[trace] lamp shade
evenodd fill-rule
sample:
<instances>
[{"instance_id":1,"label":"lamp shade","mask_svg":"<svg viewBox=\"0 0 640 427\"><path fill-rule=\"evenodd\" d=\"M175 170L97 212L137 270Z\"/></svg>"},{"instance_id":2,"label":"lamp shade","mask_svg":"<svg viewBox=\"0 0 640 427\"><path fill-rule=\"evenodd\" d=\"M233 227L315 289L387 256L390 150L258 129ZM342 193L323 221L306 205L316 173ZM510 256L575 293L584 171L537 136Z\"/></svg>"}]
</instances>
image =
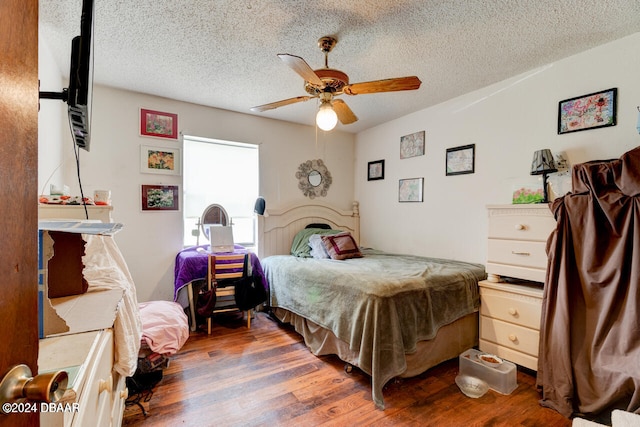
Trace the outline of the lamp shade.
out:
<instances>
[{"instance_id":1,"label":"lamp shade","mask_svg":"<svg viewBox=\"0 0 640 427\"><path fill-rule=\"evenodd\" d=\"M256 199L254 207L254 212L259 215L264 215L266 207L266 203L264 198L260 196Z\"/></svg>"},{"instance_id":2,"label":"lamp shade","mask_svg":"<svg viewBox=\"0 0 640 427\"><path fill-rule=\"evenodd\" d=\"M531 175L537 175L551 173L557 171L551 150L549 149L544 149L535 151L531 167Z\"/></svg>"},{"instance_id":3,"label":"lamp shade","mask_svg":"<svg viewBox=\"0 0 640 427\"><path fill-rule=\"evenodd\" d=\"M323 101L320 107L316 117L316 123L320 129L325 131L329 131L335 128L338 120L337 115L332 106L330 102Z\"/></svg>"}]
</instances>

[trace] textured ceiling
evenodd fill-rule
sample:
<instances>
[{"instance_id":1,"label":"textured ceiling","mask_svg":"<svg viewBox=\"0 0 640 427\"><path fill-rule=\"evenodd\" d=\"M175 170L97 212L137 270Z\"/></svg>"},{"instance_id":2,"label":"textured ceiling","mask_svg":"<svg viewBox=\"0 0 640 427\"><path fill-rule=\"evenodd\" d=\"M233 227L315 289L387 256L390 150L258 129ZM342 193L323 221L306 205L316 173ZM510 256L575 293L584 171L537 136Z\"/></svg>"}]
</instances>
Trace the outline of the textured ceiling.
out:
<instances>
[{"instance_id":1,"label":"textured ceiling","mask_svg":"<svg viewBox=\"0 0 640 427\"><path fill-rule=\"evenodd\" d=\"M341 97L359 118L358 122L346 126L339 124L338 130L357 132L605 43L640 31L640 0L370 0L366 1L346 0L95 0L94 29L94 83L265 117L312 125L317 105L315 100L286 106L262 113L251 113L250 107L306 94L302 78L279 60L276 54L287 53L303 57L313 69L324 67L324 56L317 46L318 37L332 34L339 42L329 56L329 66L347 72L352 83L413 75L422 79L421 89L414 91ZM68 75L71 38L79 33L81 0L40 0L40 38L51 50L62 73Z\"/></svg>"}]
</instances>

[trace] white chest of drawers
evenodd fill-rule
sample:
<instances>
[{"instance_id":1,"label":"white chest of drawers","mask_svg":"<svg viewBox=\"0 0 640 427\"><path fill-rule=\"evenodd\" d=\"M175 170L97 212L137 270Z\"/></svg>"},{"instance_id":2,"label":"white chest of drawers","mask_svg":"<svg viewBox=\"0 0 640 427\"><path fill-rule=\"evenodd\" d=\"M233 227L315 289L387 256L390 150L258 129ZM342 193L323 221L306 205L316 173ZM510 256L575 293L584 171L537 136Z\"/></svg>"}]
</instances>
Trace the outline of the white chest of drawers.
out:
<instances>
[{"instance_id":1,"label":"white chest of drawers","mask_svg":"<svg viewBox=\"0 0 640 427\"><path fill-rule=\"evenodd\" d=\"M488 235L487 261L486 270L489 276L488 281L499 282L501 276L510 277L544 283L547 261L545 249L547 240L556 224L551 212L546 204L537 205L494 205L488 207L489 220Z\"/></svg>"},{"instance_id":2,"label":"white chest of drawers","mask_svg":"<svg viewBox=\"0 0 640 427\"><path fill-rule=\"evenodd\" d=\"M42 412L40 416L41 425L50 427L117 426L121 425L122 417L127 393L125 379L113 369L114 353L113 329L106 329L98 331L93 331L47 338L40 340L39 369L44 372L50 371L65 370L69 373L69 386L60 402L68 408L76 405L77 410L69 410L62 412Z\"/></svg>"},{"instance_id":3,"label":"white chest of drawers","mask_svg":"<svg viewBox=\"0 0 640 427\"><path fill-rule=\"evenodd\" d=\"M482 351L498 355L503 358L533 370L537 370L537 364L539 337L539 331L543 290L542 286L522 284L495 283L487 281L483 281L479 283L481 300L480 315L480 337L479 346Z\"/></svg>"},{"instance_id":4,"label":"white chest of drawers","mask_svg":"<svg viewBox=\"0 0 640 427\"><path fill-rule=\"evenodd\" d=\"M530 369L537 370L540 319L541 313L543 289L547 265L546 242L556 224L551 212L546 204L538 205L495 205L487 207L489 215L487 265L488 280L479 283L481 300L480 319L480 350L492 353ZM518 283L503 283L505 278L520 279Z\"/></svg>"}]
</instances>

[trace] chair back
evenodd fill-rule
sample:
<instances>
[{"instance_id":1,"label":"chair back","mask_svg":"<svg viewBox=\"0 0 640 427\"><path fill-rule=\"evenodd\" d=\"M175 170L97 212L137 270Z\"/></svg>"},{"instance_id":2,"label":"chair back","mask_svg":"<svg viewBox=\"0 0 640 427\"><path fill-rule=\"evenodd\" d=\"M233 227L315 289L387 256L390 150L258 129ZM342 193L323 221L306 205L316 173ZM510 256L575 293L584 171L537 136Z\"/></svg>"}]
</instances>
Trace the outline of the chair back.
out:
<instances>
[{"instance_id":1,"label":"chair back","mask_svg":"<svg viewBox=\"0 0 640 427\"><path fill-rule=\"evenodd\" d=\"M208 255L207 286L209 291L213 289L217 299L222 298L235 298L235 288L234 284L240 284L240 279L244 279L248 274L248 266L249 254L222 254L210 253ZM237 310L243 311L238 308L234 300L234 304L230 306L220 306L218 309L214 302L212 313L223 312ZM211 334L211 316L207 317L207 328L208 334ZM251 320L250 310L247 310L247 327L250 328Z\"/></svg>"},{"instance_id":2,"label":"chair back","mask_svg":"<svg viewBox=\"0 0 640 427\"><path fill-rule=\"evenodd\" d=\"M216 283L219 281L242 278L246 274L248 262L248 254L208 254L208 283Z\"/></svg>"}]
</instances>

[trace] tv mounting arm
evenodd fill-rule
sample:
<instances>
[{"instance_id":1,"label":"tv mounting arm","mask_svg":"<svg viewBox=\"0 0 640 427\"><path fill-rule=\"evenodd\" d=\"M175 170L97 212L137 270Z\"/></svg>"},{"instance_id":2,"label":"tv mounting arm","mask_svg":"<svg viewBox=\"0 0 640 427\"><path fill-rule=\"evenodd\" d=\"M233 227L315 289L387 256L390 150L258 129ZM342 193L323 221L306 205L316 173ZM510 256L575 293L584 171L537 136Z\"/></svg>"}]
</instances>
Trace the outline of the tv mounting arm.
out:
<instances>
[{"instance_id":1,"label":"tv mounting arm","mask_svg":"<svg viewBox=\"0 0 640 427\"><path fill-rule=\"evenodd\" d=\"M62 92L56 92L40 91L39 94L39 98L42 99L58 99L64 101L62 102L67 102L68 100L68 89L64 88Z\"/></svg>"}]
</instances>

